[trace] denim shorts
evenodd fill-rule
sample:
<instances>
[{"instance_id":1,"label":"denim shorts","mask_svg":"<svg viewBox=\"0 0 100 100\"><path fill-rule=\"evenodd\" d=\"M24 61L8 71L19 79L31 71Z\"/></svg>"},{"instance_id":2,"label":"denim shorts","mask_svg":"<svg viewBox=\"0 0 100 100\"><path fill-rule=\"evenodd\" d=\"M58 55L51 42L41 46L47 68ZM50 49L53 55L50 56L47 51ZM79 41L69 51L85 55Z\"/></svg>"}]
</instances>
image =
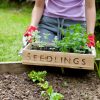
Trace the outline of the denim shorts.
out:
<instances>
[{"instance_id":1,"label":"denim shorts","mask_svg":"<svg viewBox=\"0 0 100 100\"><path fill-rule=\"evenodd\" d=\"M55 18L46 16L42 16L42 17L39 24L38 28L40 32L41 40L42 41L46 41L51 43L55 37L56 35L59 41L60 39L61 41L62 35L61 30L59 29L63 28L65 30L67 30L65 29L71 25L80 24L81 24L82 28L83 26L86 31L86 21L77 21L61 18ZM44 34L46 34L49 33L49 35L48 40L45 40L44 38Z\"/></svg>"}]
</instances>

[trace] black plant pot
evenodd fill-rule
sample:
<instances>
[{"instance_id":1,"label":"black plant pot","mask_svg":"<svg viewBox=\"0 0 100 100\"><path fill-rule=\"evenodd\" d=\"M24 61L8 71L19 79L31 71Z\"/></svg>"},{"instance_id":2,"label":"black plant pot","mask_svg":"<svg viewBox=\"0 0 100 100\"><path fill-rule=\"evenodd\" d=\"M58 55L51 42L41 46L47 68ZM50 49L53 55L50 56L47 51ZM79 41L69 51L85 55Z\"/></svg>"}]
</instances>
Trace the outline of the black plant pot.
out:
<instances>
[{"instance_id":1,"label":"black plant pot","mask_svg":"<svg viewBox=\"0 0 100 100\"><path fill-rule=\"evenodd\" d=\"M45 49L47 51L59 51L59 48L52 46L46 46Z\"/></svg>"},{"instance_id":2,"label":"black plant pot","mask_svg":"<svg viewBox=\"0 0 100 100\"><path fill-rule=\"evenodd\" d=\"M59 48L52 46L48 46L40 47L36 45L32 45L31 49L34 50L38 50L51 51L59 51Z\"/></svg>"}]
</instances>

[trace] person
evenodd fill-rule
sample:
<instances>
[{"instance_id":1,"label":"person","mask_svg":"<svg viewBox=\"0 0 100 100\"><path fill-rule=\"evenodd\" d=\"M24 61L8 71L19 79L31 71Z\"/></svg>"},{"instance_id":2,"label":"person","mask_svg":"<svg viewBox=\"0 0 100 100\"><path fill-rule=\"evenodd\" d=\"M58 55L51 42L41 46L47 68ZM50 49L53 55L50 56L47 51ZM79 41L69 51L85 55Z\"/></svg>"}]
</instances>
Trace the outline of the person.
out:
<instances>
[{"instance_id":1,"label":"person","mask_svg":"<svg viewBox=\"0 0 100 100\"><path fill-rule=\"evenodd\" d=\"M61 35L60 28L67 29L65 28L71 25L77 24L81 24L83 28L84 26L88 35L89 43L86 45L92 49L92 53L95 57L96 56L95 45L95 37L94 32L95 28L96 14L95 4L95 0L35 0L35 5L32 11L32 15L31 22L25 33L24 32L23 40L24 48L28 43L32 42L32 32L36 31L36 30L40 31L41 40L43 41L44 39L44 33L50 33L49 37L48 42L51 42L54 38L56 36L59 38L57 39L61 39Z\"/></svg>"}]
</instances>

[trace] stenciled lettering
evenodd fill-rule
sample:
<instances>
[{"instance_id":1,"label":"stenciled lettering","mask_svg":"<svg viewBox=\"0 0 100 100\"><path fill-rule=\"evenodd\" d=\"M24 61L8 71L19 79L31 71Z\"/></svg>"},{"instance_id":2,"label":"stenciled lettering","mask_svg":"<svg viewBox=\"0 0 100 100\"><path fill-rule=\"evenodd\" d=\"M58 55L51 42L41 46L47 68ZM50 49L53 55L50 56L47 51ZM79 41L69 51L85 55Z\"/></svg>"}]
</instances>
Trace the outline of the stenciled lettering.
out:
<instances>
[{"instance_id":1,"label":"stenciled lettering","mask_svg":"<svg viewBox=\"0 0 100 100\"><path fill-rule=\"evenodd\" d=\"M86 64L85 59L82 59L82 65L85 65Z\"/></svg>"},{"instance_id":2,"label":"stenciled lettering","mask_svg":"<svg viewBox=\"0 0 100 100\"><path fill-rule=\"evenodd\" d=\"M52 58L53 60L52 56L47 56L46 59L47 62L52 62Z\"/></svg>"},{"instance_id":3,"label":"stenciled lettering","mask_svg":"<svg viewBox=\"0 0 100 100\"><path fill-rule=\"evenodd\" d=\"M35 60L36 62L37 56L38 55L33 55L34 62Z\"/></svg>"},{"instance_id":4,"label":"stenciled lettering","mask_svg":"<svg viewBox=\"0 0 100 100\"><path fill-rule=\"evenodd\" d=\"M45 55L41 54L34 54L32 55L29 51L26 55L28 61L29 60L40 61L44 62L48 62L61 63L65 65L70 64L77 64L78 66L78 64L82 65L86 65L86 59L84 58L77 58L79 57L73 58L72 56L72 58L68 56L69 57L65 56L67 57L59 56L59 57L55 55L56 56L48 55L43 54Z\"/></svg>"},{"instance_id":5,"label":"stenciled lettering","mask_svg":"<svg viewBox=\"0 0 100 100\"><path fill-rule=\"evenodd\" d=\"M55 58L55 64L57 61L56 56Z\"/></svg>"},{"instance_id":6,"label":"stenciled lettering","mask_svg":"<svg viewBox=\"0 0 100 100\"><path fill-rule=\"evenodd\" d=\"M45 59L44 55L40 55L40 61L45 61Z\"/></svg>"},{"instance_id":7,"label":"stenciled lettering","mask_svg":"<svg viewBox=\"0 0 100 100\"><path fill-rule=\"evenodd\" d=\"M66 63L66 62L70 64L71 59L69 58L64 57L64 63Z\"/></svg>"},{"instance_id":8,"label":"stenciled lettering","mask_svg":"<svg viewBox=\"0 0 100 100\"><path fill-rule=\"evenodd\" d=\"M73 59L74 64L79 64L79 58L74 58L76 59Z\"/></svg>"},{"instance_id":9,"label":"stenciled lettering","mask_svg":"<svg viewBox=\"0 0 100 100\"><path fill-rule=\"evenodd\" d=\"M31 58L31 53L27 53L27 57L29 61Z\"/></svg>"},{"instance_id":10,"label":"stenciled lettering","mask_svg":"<svg viewBox=\"0 0 100 100\"><path fill-rule=\"evenodd\" d=\"M61 57L61 63L63 63L63 57Z\"/></svg>"}]
</instances>

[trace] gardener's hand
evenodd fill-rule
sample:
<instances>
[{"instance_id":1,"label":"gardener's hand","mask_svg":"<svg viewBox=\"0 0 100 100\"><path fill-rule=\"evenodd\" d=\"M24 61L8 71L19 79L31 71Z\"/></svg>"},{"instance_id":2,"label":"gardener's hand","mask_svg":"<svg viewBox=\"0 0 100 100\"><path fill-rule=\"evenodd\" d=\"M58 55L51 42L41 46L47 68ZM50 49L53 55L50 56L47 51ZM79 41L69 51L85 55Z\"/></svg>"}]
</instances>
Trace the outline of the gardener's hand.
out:
<instances>
[{"instance_id":1,"label":"gardener's hand","mask_svg":"<svg viewBox=\"0 0 100 100\"><path fill-rule=\"evenodd\" d=\"M90 46L92 53L92 54L95 58L96 56L95 43L95 35L93 34L89 34L88 37L89 42L87 44L89 48Z\"/></svg>"},{"instance_id":2,"label":"gardener's hand","mask_svg":"<svg viewBox=\"0 0 100 100\"><path fill-rule=\"evenodd\" d=\"M29 26L23 36L23 46L25 47L27 44L32 42L32 32L36 31L37 29L37 28L33 26Z\"/></svg>"},{"instance_id":3,"label":"gardener's hand","mask_svg":"<svg viewBox=\"0 0 100 100\"><path fill-rule=\"evenodd\" d=\"M32 32L34 32L38 29L37 28L33 26L29 26L23 36L23 48L19 51L19 55L22 55L24 48L27 44L32 42Z\"/></svg>"}]
</instances>

